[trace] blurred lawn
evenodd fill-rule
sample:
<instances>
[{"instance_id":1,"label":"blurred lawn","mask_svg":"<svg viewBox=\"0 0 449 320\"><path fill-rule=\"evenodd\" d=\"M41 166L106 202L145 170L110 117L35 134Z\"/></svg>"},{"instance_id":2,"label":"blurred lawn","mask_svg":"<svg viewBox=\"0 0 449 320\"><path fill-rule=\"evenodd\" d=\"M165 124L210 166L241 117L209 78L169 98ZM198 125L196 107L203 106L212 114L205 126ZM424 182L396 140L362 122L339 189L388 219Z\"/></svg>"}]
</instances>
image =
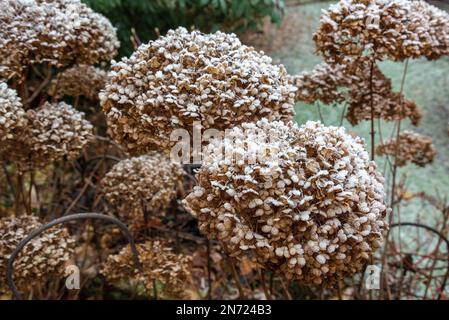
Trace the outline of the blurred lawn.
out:
<instances>
[{"instance_id":1,"label":"blurred lawn","mask_svg":"<svg viewBox=\"0 0 449 320\"><path fill-rule=\"evenodd\" d=\"M431 136L438 151L438 156L433 164L425 168L409 165L400 170L400 174L407 174L409 190L413 192L424 191L432 195L439 194L449 196L449 138L448 131L449 109L449 56L437 61L417 60L410 61L409 64L404 93L407 98L415 101L423 112L422 124L419 128L412 127L407 119L404 123L403 128L413 130ZM309 70L322 61L320 57L316 55L312 35L318 26L321 9L328 7L330 2L289 7L286 20L290 26L283 25L276 33L282 33L282 29L286 29L287 35L283 35L283 44L267 52L277 62L283 63L291 74L299 73L303 70ZM399 92L404 63L383 62L380 67L393 81L394 88ZM308 120L320 120L317 107L298 103L296 107L296 121L301 124ZM343 106L322 106L321 108L325 125L339 125ZM353 128L346 120L343 125L350 131L354 132L365 139L368 145L370 142L369 134L370 128L370 122L365 122ZM416 214L423 214L420 203L416 202L408 206L401 214L403 220L416 219ZM381 122L383 139L390 137L393 127L393 123ZM384 168L384 160L379 157L376 161L380 170ZM293 25L295 30L291 30Z\"/></svg>"}]
</instances>

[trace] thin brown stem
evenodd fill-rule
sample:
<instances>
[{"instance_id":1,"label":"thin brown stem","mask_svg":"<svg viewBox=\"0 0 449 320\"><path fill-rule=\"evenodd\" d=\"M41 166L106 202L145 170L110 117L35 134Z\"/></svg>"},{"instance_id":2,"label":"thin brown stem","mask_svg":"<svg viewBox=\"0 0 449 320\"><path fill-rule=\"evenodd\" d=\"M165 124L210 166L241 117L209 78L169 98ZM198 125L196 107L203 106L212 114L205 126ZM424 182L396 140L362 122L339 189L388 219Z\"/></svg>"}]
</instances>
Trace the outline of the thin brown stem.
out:
<instances>
[{"instance_id":1,"label":"thin brown stem","mask_svg":"<svg viewBox=\"0 0 449 320\"><path fill-rule=\"evenodd\" d=\"M371 117L370 122L371 120L371 129L370 133L371 137L371 160L374 161L375 159L375 130L374 119L375 115L374 110L374 83L373 83L375 60L373 59L371 63L370 74L370 101Z\"/></svg>"}]
</instances>

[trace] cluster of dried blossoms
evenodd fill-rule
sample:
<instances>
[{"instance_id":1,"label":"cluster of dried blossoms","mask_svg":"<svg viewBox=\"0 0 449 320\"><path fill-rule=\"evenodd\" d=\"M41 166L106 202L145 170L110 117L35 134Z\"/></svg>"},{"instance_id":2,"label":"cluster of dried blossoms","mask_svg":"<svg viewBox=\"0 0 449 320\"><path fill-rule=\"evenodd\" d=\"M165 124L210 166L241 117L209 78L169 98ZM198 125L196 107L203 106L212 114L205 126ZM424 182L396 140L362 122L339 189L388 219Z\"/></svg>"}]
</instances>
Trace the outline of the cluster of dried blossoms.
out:
<instances>
[{"instance_id":1,"label":"cluster of dried blossoms","mask_svg":"<svg viewBox=\"0 0 449 320\"><path fill-rule=\"evenodd\" d=\"M184 172L180 165L171 161L167 156L154 152L147 155L132 158L124 160L116 164L104 177L102 183L106 199L116 208L118 214L130 227L134 231L138 231L145 227L146 223L146 214L151 214L164 215L167 208L172 200L176 197L177 188L182 182Z\"/></svg>"},{"instance_id":2,"label":"cluster of dried blossoms","mask_svg":"<svg viewBox=\"0 0 449 320\"><path fill-rule=\"evenodd\" d=\"M324 11L321 17L319 30L313 35L317 49L328 61L340 62L344 57L368 55L380 61L386 58L396 61L400 61L410 58L425 57L429 59L436 59L449 53L449 14L421 0L416 1L402 0L342 0Z\"/></svg>"},{"instance_id":3,"label":"cluster of dried blossoms","mask_svg":"<svg viewBox=\"0 0 449 320\"><path fill-rule=\"evenodd\" d=\"M16 91L9 88L6 83L0 83L0 148L9 141L14 140L19 132L26 126L27 122L25 112L22 107L21 99L17 95Z\"/></svg>"},{"instance_id":4,"label":"cluster of dried blossoms","mask_svg":"<svg viewBox=\"0 0 449 320\"><path fill-rule=\"evenodd\" d=\"M374 119L379 118L388 121L394 121L406 118L409 118L413 125L418 126L422 117L422 113L414 102L405 98L404 96L399 93L390 92L388 95L384 96L377 94L373 94L373 99ZM357 125L360 121L369 120L371 119L371 99L369 95L360 96L360 100L352 102L349 107L345 118L353 125Z\"/></svg>"},{"instance_id":5,"label":"cluster of dried blossoms","mask_svg":"<svg viewBox=\"0 0 449 320\"><path fill-rule=\"evenodd\" d=\"M130 246L125 247L116 255L109 256L101 272L111 282L117 282L123 279L129 279L144 283L147 289L148 294L152 294L154 282L162 284L162 296L168 298L185 298L186 291L185 290L190 280L190 268L191 258L182 254L174 254L172 250L167 242L160 240L152 240L137 245L137 249L139 253L139 259L143 267L143 271L139 271L135 266Z\"/></svg>"},{"instance_id":6,"label":"cluster of dried blossoms","mask_svg":"<svg viewBox=\"0 0 449 320\"><path fill-rule=\"evenodd\" d=\"M14 266L14 279L19 290L26 291L40 284L44 284L53 277L63 277L65 273L65 265L74 252L74 241L65 228L52 227L40 236L35 238L26 245L15 261ZM0 293L10 292L6 282L6 268L8 259L10 255L20 242L24 238L32 231L42 225L39 219L33 216L23 216L19 217L9 217L0 219Z\"/></svg>"},{"instance_id":7,"label":"cluster of dried blossoms","mask_svg":"<svg viewBox=\"0 0 449 320\"><path fill-rule=\"evenodd\" d=\"M399 136L399 144L396 138L385 142L376 147L376 153L379 155L397 156L396 162L398 166L403 166L410 162L422 167L433 162L436 152L432 144L432 138L410 131L404 131Z\"/></svg>"},{"instance_id":8,"label":"cluster of dried blossoms","mask_svg":"<svg viewBox=\"0 0 449 320\"><path fill-rule=\"evenodd\" d=\"M311 71L306 71L292 77L292 81L298 89L296 93L296 100L311 104L320 101L326 104L340 103L346 100L346 96L344 88L349 86L350 82L347 76L344 66L340 65L332 65L325 63L320 63Z\"/></svg>"},{"instance_id":9,"label":"cluster of dried blossoms","mask_svg":"<svg viewBox=\"0 0 449 320\"><path fill-rule=\"evenodd\" d=\"M107 77L107 72L103 70L90 65L80 64L82 65L76 65L59 73L56 78L51 83L48 89L49 95L60 99L66 96L77 97L82 96L85 98L93 101L98 99L98 94L105 84Z\"/></svg>"},{"instance_id":10,"label":"cluster of dried blossoms","mask_svg":"<svg viewBox=\"0 0 449 320\"><path fill-rule=\"evenodd\" d=\"M167 35L138 48L132 56L112 65L110 77L104 91L100 93L101 104L107 117L110 133L114 139L132 154L143 154L150 150L169 150L174 143L170 141L170 135L176 128L183 128L192 133L193 122L199 122L203 128L212 128L223 130L240 123L255 121L263 117L273 120L289 120L292 116L296 88L289 83L289 78L283 65L273 65L270 58L242 44L235 35L218 32L211 34L204 34L197 31L189 32L183 28L168 31Z\"/></svg>"},{"instance_id":11,"label":"cluster of dried blossoms","mask_svg":"<svg viewBox=\"0 0 449 320\"><path fill-rule=\"evenodd\" d=\"M42 167L53 161L57 161L65 159L72 160L77 157L86 144L93 138L93 127L88 121L84 119L84 114L63 102L54 104L47 102L37 110L29 110L26 114L27 126L21 129L16 138L11 140L5 144L0 152L0 156L4 159L11 161L19 165L23 169L34 167Z\"/></svg>"},{"instance_id":12,"label":"cluster of dried blossoms","mask_svg":"<svg viewBox=\"0 0 449 320\"><path fill-rule=\"evenodd\" d=\"M7 79L16 78L20 80L25 79L27 68L34 64L46 63L59 68L76 63L94 64L100 61L109 61L116 55L119 44L116 35L115 29L105 17L93 11L78 0L3 0L0 6L0 57L0 78Z\"/></svg>"},{"instance_id":13,"label":"cluster of dried blossoms","mask_svg":"<svg viewBox=\"0 0 449 320\"><path fill-rule=\"evenodd\" d=\"M294 123L272 122L263 119L255 123L247 123L232 129L226 139L213 142L207 147L203 164L197 175L198 184L185 201L188 208L199 221L200 230L209 237L220 240L229 254L238 258L247 254L255 258L263 267L274 269L289 278L299 280L305 284L330 284L360 270L382 241L382 233L387 227L384 219L388 210L384 201L383 178L377 173L375 163L371 162L360 138L353 138L344 132L344 128L326 127L314 121L298 128ZM245 148L262 151L266 156L251 157ZM220 150L224 147L233 157L222 157Z\"/></svg>"},{"instance_id":14,"label":"cluster of dried blossoms","mask_svg":"<svg viewBox=\"0 0 449 320\"><path fill-rule=\"evenodd\" d=\"M391 82L381 71L376 64L371 65L370 60L361 58L362 59L346 59L344 63L338 64L332 64L324 63L317 65L311 72L304 72L296 76L292 77L292 81L298 88L296 99L310 104L319 101L327 104L340 103L346 101L349 107L346 116L347 120L353 125L357 124L361 121L370 120L372 115L371 110L371 90L372 92L374 118L378 118L388 121L393 121L409 117L413 125L418 125L422 115L415 103L407 99L399 93L393 92Z\"/></svg>"}]
</instances>

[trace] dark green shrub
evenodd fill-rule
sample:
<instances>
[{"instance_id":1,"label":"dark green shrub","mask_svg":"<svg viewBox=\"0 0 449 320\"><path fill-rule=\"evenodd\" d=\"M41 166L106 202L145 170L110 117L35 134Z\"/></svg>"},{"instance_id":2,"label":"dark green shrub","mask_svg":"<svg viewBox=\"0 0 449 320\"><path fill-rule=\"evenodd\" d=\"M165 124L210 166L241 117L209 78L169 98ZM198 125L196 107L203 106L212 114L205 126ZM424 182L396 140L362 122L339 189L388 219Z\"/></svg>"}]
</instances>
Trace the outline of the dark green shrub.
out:
<instances>
[{"instance_id":1,"label":"dark green shrub","mask_svg":"<svg viewBox=\"0 0 449 320\"><path fill-rule=\"evenodd\" d=\"M280 23L285 9L284 0L82 0L95 10L106 15L118 29L119 37L122 43L120 55L128 55L132 50L130 38L133 27L142 41L147 41L156 37L155 27L163 34L169 29L181 26L189 28L194 27L204 32L212 32L218 30L238 32L251 28L255 28L264 17L270 17L272 22Z\"/></svg>"}]
</instances>

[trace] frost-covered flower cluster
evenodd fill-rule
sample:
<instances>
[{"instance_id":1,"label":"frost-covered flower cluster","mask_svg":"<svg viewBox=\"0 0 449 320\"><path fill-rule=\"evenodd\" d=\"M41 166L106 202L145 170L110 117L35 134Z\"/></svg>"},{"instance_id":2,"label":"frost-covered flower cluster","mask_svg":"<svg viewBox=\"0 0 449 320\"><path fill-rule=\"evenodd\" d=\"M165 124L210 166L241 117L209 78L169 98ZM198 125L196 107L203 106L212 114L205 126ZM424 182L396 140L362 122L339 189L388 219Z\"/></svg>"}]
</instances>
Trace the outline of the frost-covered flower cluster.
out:
<instances>
[{"instance_id":1,"label":"frost-covered flower cluster","mask_svg":"<svg viewBox=\"0 0 449 320\"><path fill-rule=\"evenodd\" d=\"M116 55L119 44L115 29L105 17L93 11L78 0L3 0L0 4L0 78L9 79L14 78L22 80L26 77L26 71L29 66L38 63L47 63L53 66L61 67L76 63L94 64L103 61L109 61Z\"/></svg>"},{"instance_id":2,"label":"frost-covered flower cluster","mask_svg":"<svg viewBox=\"0 0 449 320\"><path fill-rule=\"evenodd\" d=\"M299 128L296 124L263 119L255 123L246 123L231 130L231 139L213 142L207 147L203 164L197 175L198 184L185 200L187 207L199 221L200 230L210 238L215 238L222 242L227 253L238 258L244 255L253 256L263 267L274 269L288 278L298 280L305 284L330 284L358 271L380 245L383 238L382 233L388 226L384 220L388 210L384 200L383 177L377 172L375 163L370 161L362 140L346 134L344 128L326 127L316 122L308 122ZM268 153L274 153L276 157L260 157L258 161L242 161L239 156L242 152L242 145L254 144ZM218 151L224 148L235 153L235 158L221 157ZM272 139L258 139L260 130L266 132Z\"/></svg>"},{"instance_id":3,"label":"frost-covered flower cluster","mask_svg":"<svg viewBox=\"0 0 449 320\"><path fill-rule=\"evenodd\" d=\"M0 83L0 147L9 140L9 141L15 139L17 132L21 130L26 126L27 122L25 112L22 107L21 99L17 95L16 91L12 89L8 88L7 83Z\"/></svg>"},{"instance_id":4,"label":"frost-covered flower cluster","mask_svg":"<svg viewBox=\"0 0 449 320\"><path fill-rule=\"evenodd\" d=\"M298 89L296 93L296 100L311 104L320 101L327 104L341 103L347 99L345 92L343 88L348 87L350 83L346 73L346 69L344 65L332 65L325 63L320 63L311 71L305 71L297 75L292 77L292 82Z\"/></svg>"},{"instance_id":5,"label":"frost-covered flower cluster","mask_svg":"<svg viewBox=\"0 0 449 320\"><path fill-rule=\"evenodd\" d=\"M381 155L397 156L396 162L398 166L405 166L410 162L422 167L433 162L434 158L437 153L432 144L432 138L410 131L405 131L399 134L399 146L396 138L384 142L376 147L376 154Z\"/></svg>"},{"instance_id":6,"label":"frost-covered flower cluster","mask_svg":"<svg viewBox=\"0 0 449 320\"><path fill-rule=\"evenodd\" d=\"M391 92L384 96L377 94L373 95L374 118L379 118L388 121L394 121L406 118L409 118L413 125L418 126L422 117L422 113L414 102L405 98L404 96L399 93ZM369 120L371 119L371 99L369 95L364 95L359 97L361 99L351 103L345 118L353 125L357 125L360 121Z\"/></svg>"},{"instance_id":7,"label":"frost-covered flower cluster","mask_svg":"<svg viewBox=\"0 0 449 320\"><path fill-rule=\"evenodd\" d=\"M166 298L186 298L186 289L191 275L190 272L191 257L181 254L174 253L168 243L162 240L152 240L137 245L137 249L139 253L139 259L143 267L143 273L136 269L130 247L125 247L116 255L110 255L107 260L101 272L111 282L119 282L120 280L129 279L134 281L138 281L145 284L148 294L153 294L153 279L158 285L158 294Z\"/></svg>"},{"instance_id":8,"label":"frost-covered flower cluster","mask_svg":"<svg viewBox=\"0 0 449 320\"><path fill-rule=\"evenodd\" d=\"M74 252L74 240L65 228L53 227L41 235L30 241L23 249L15 261L14 266L14 279L19 290L26 291L41 284L45 284L48 279L55 276L64 277L65 269L65 264ZM8 259L12 252L20 242L24 238L32 231L42 225L37 217L31 216L22 216L20 217L8 217L0 219L0 293L8 293L9 289L6 282L6 268Z\"/></svg>"},{"instance_id":9,"label":"frost-covered flower cluster","mask_svg":"<svg viewBox=\"0 0 449 320\"><path fill-rule=\"evenodd\" d=\"M292 77L292 81L298 88L296 99L310 104L319 101L328 104L347 102L348 106L346 117L351 124L355 125L362 121L371 119L371 90L372 88L373 100L374 118L379 118L388 121L393 121L406 118L408 117L415 126L419 124L422 115L415 103L407 99L399 93L393 92L391 81L382 72L376 64L371 65L372 62L366 59L347 59L342 63L332 64L324 63L317 65L311 72L304 72L296 76Z\"/></svg>"},{"instance_id":10,"label":"frost-covered flower cluster","mask_svg":"<svg viewBox=\"0 0 449 320\"><path fill-rule=\"evenodd\" d=\"M400 61L410 58L416 58L425 57L429 59L436 59L449 53L449 14L421 0L414 1L404 0L341 0L322 13L319 30L314 34L314 40L318 51L329 61L341 61L342 57L353 56L369 56L379 60L386 58L396 61Z\"/></svg>"},{"instance_id":11,"label":"frost-covered flower cluster","mask_svg":"<svg viewBox=\"0 0 449 320\"><path fill-rule=\"evenodd\" d=\"M289 78L283 65L273 65L271 59L264 54L242 44L235 35L218 32L211 34L204 34L197 31L188 32L184 27L169 31L167 35L139 47L132 56L112 65L109 80L104 90L100 94L101 103L108 120L110 133L114 139L132 154L143 154L150 150L169 150L173 144L170 140L170 135L176 128L183 128L191 133L193 123L197 121L205 128L226 129L240 123L255 121L263 117L273 120L289 120L292 116L296 88L289 83Z\"/></svg>"},{"instance_id":12,"label":"frost-covered flower cluster","mask_svg":"<svg viewBox=\"0 0 449 320\"><path fill-rule=\"evenodd\" d=\"M18 134L16 139L12 140L2 148L0 155L5 159L9 160L18 164L24 169L32 167L42 167L53 161L57 161L65 159L72 160L76 158L82 150L93 137L93 127L88 121L84 119L84 114L78 111L71 106L63 102L54 104L47 102L37 110L30 110L25 114L29 124Z\"/></svg>"},{"instance_id":13,"label":"frost-covered flower cluster","mask_svg":"<svg viewBox=\"0 0 449 320\"><path fill-rule=\"evenodd\" d=\"M60 99L66 96L77 97L82 96L85 98L93 101L98 99L98 95L100 91L105 85L107 77L107 72L93 66L81 64L82 65L76 65L59 73L55 79L50 84L48 91L49 95Z\"/></svg>"},{"instance_id":14,"label":"frost-covered flower cluster","mask_svg":"<svg viewBox=\"0 0 449 320\"><path fill-rule=\"evenodd\" d=\"M116 208L118 214L130 227L134 231L142 230L145 226L145 214L160 215L165 215L165 211L171 202L176 196L177 188L182 182L184 172L180 165L171 161L167 156L154 152L150 154L124 160L116 164L104 177L102 183L106 199Z\"/></svg>"}]
</instances>

